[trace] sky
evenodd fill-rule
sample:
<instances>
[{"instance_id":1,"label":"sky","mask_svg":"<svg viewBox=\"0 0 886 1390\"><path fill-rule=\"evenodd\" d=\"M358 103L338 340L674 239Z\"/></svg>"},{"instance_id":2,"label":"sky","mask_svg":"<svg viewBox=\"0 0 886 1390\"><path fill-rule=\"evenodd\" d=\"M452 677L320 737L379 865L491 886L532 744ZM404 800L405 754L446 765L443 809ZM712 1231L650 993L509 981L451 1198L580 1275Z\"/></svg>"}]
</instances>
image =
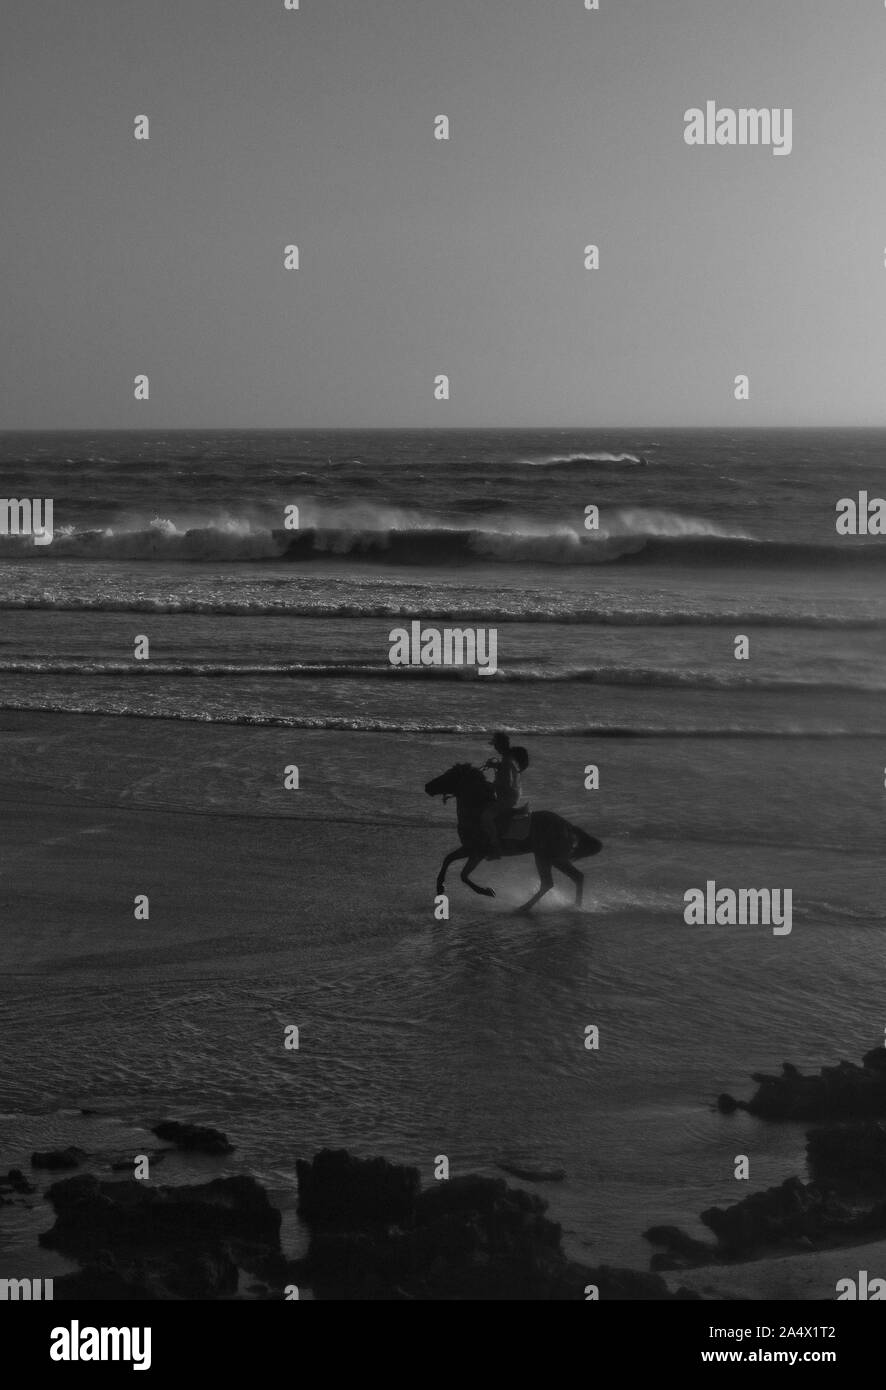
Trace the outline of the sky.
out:
<instances>
[{"instance_id":1,"label":"sky","mask_svg":"<svg viewBox=\"0 0 886 1390\"><path fill-rule=\"evenodd\" d=\"M0 429L884 425L886 420L886 9L881 0L607 0L592 12L579 0L302 0L296 12L272 0L5 0L0 69L0 265ZM689 147L683 140L685 111L713 99L722 107L792 108L793 152L783 158L762 147ZM150 141L134 140L134 117L150 117ZM584 269L585 245L600 246L600 269ZM135 401L133 378L146 373L151 397ZM299 245L300 269L284 269L286 245ZM735 400L735 376L749 376L749 400ZM439 114L450 118L450 140L433 138ZM450 377L450 399L434 399L438 375Z\"/></svg>"}]
</instances>

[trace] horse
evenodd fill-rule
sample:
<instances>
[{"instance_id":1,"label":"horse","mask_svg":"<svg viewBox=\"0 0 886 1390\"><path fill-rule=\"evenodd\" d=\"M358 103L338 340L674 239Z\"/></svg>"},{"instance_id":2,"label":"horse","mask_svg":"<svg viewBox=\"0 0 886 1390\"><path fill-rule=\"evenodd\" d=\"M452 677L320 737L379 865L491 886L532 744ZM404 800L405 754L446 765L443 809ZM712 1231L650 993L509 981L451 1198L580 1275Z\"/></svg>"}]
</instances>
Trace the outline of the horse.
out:
<instances>
[{"instance_id":1,"label":"horse","mask_svg":"<svg viewBox=\"0 0 886 1390\"><path fill-rule=\"evenodd\" d=\"M539 810L528 815L528 833L520 838L510 838L507 826L501 838L502 855L509 857L533 853L540 881L539 888L519 910L528 912L553 886L552 868L557 868L576 885L576 907L582 904L584 875L574 867L573 861L595 855L603 848L600 841L555 813ZM443 894L446 871L452 863L460 859L468 860L461 871L461 880L475 892L483 896L495 897L494 889L474 883L469 875L488 854L489 845L481 827L480 817L483 808L494 796L493 788L480 770L469 763L459 763L424 786L428 796L442 795L444 801L454 795L457 805L457 825L461 847L452 851L443 860L437 877L436 894Z\"/></svg>"}]
</instances>

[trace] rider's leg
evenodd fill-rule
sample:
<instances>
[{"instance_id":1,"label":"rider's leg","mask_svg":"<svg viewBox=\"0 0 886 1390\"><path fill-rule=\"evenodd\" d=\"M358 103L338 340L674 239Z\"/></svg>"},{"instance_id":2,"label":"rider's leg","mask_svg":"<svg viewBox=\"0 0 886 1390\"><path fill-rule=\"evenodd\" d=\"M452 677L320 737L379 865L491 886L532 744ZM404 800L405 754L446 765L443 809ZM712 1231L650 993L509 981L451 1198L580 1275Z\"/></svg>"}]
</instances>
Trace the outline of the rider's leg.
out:
<instances>
[{"instance_id":1,"label":"rider's leg","mask_svg":"<svg viewBox=\"0 0 886 1390\"><path fill-rule=\"evenodd\" d=\"M497 806L495 802L489 802L482 810L480 818L480 824L490 848L486 858L497 859L501 857L501 845L496 820Z\"/></svg>"}]
</instances>

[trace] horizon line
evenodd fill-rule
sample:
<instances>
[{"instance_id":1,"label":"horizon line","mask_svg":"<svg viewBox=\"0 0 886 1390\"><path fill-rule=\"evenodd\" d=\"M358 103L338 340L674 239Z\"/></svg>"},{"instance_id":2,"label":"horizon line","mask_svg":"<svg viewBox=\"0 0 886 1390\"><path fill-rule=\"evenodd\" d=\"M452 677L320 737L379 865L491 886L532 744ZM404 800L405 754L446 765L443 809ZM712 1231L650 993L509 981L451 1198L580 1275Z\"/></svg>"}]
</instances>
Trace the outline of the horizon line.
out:
<instances>
[{"instance_id":1,"label":"horizon line","mask_svg":"<svg viewBox=\"0 0 886 1390\"><path fill-rule=\"evenodd\" d=\"M806 432L836 430L886 430L885 421L880 423L856 424L768 424L746 425L723 424L643 425L582 424L568 425L499 425L487 424L465 425L261 425L153 425L149 426L115 425L88 426L82 425L0 427L0 436L18 434L111 433L249 433L409 433L510 432L516 433L537 432L577 433L582 431L607 433L628 432L716 432L787 431Z\"/></svg>"}]
</instances>

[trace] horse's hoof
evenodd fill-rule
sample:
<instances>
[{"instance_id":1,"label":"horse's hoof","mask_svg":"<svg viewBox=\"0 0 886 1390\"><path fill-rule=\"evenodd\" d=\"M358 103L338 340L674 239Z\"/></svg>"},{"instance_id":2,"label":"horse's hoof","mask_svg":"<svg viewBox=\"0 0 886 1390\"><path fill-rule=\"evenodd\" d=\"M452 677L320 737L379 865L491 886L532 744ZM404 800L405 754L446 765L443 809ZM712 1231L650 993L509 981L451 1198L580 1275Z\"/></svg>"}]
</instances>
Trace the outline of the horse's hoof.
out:
<instances>
[{"instance_id":1,"label":"horse's hoof","mask_svg":"<svg viewBox=\"0 0 886 1390\"><path fill-rule=\"evenodd\" d=\"M491 888L487 887L480 890L484 896L493 898L496 896L495 891Z\"/></svg>"}]
</instances>

